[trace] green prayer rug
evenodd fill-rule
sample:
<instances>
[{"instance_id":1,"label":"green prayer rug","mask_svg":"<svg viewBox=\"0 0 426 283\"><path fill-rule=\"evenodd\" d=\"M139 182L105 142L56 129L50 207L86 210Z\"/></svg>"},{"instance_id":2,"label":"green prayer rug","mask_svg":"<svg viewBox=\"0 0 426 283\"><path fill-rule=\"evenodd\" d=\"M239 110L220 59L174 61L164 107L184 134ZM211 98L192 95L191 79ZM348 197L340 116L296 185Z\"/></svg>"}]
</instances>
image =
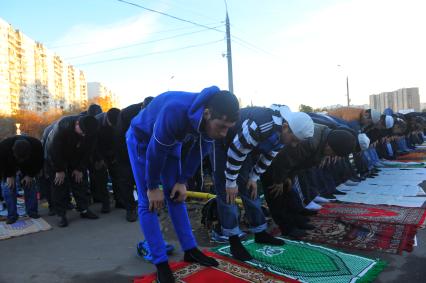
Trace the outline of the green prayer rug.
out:
<instances>
[{"instance_id":1,"label":"green prayer rug","mask_svg":"<svg viewBox=\"0 0 426 283\"><path fill-rule=\"evenodd\" d=\"M286 244L282 246L272 246L255 243L253 239L242 242L254 259L246 263L258 268L280 275L290 277L303 282L311 282L344 283L349 282L372 282L383 269L386 263L381 261L341 252L328 248L312 244L284 239ZM230 246L225 245L214 248L213 251L219 254L231 257Z\"/></svg>"}]
</instances>

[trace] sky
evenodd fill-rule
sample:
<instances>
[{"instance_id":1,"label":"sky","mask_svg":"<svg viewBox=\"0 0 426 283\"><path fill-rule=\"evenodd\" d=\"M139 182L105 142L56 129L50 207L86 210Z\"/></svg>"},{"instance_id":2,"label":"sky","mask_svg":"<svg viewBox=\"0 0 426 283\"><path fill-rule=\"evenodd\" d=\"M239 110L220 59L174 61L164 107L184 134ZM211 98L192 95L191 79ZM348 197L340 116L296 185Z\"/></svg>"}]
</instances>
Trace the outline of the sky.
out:
<instances>
[{"instance_id":1,"label":"sky","mask_svg":"<svg viewBox=\"0 0 426 283\"><path fill-rule=\"evenodd\" d=\"M302 104L318 107L346 103L346 78L348 75L351 104L369 104L368 95L408 87L420 87L421 102L426 102L426 40L424 36L426 1L418 0L256 0L228 0L227 5L231 26L234 93L242 99L243 106L248 104L267 106L273 103L285 104L296 110ZM197 92L208 86L215 85L228 90L225 25L226 8L224 0L127 0L133 3L198 24L181 21L115 0L13 0L0 0L0 17L33 39L43 43L67 62L84 71L87 81L99 81L111 89L120 97L121 107L142 101L144 97L157 95L168 90L176 90Z\"/></svg>"}]
</instances>

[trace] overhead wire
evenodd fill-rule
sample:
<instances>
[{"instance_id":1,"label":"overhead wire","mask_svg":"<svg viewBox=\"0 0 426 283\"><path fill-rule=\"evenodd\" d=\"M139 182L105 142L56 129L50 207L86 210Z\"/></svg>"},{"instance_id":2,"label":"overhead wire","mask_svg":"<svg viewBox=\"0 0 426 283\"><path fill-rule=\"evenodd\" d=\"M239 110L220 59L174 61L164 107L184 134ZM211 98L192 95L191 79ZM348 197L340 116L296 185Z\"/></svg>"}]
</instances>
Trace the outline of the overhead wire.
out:
<instances>
[{"instance_id":1,"label":"overhead wire","mask_svg":"<svg viewBox=\"0 0 426 283\"><path fill-rule=\"evenodd\" d=\"M97 61L78 64L75 64L75 66L83 66L92 65L110 62L127 60L132 59L144 57L148 56L153 55L168 53L175 52L183 50L202 46L211 45L219 42L223 42L224 40L225 39L221 39L219 40L211 41L198 44L190 45L178 48L148 53L130 56L121 57L104 60Z\"/></svg>"},{"instance_id":2,"label":"overhead wire","mask_svg":"<svg viewBox=\"0 0 426 283\"><path fill-rule=\"evenodd\" d=\"M111 52L115 51L134 47L147 44L163 41L180 37L194 34L210 30L208 29L201 29L203 30L199 30L191 32L179 34L172 36L167 37L148 41L145 41L133 44L123 46L104 50L85 54L66 58L67 60L71 60L81 58L97 55ZM219 27L221 26L216 26Z\"/></svg>"}]
</instances>

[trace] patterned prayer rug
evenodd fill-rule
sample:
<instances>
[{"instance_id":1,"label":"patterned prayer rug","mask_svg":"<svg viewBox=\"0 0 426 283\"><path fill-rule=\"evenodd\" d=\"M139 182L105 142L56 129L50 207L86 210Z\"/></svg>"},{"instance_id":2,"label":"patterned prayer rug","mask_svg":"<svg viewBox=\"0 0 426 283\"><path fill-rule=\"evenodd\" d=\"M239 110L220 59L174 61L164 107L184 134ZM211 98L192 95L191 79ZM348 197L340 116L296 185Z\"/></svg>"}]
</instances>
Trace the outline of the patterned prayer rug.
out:
<instances>
[{"instance_id":1,"label":"patterned prayer rug","mask_svg":"<svg viewBox=\"0 0 426 283\"><path fill-rule=\"evenodd\" d=\"M346 219L351 219L375 222L403 224L411 224L419 226L423 226L426 219L426 209L422 208L413 208L396 206L378 205L357 204L351 203L329 203L323 205L323 208L319 211L318 216L339 218Z\"/></svg>"},{"instance_id":2,"label":"patterned prayer rug","mask_svg":"<svg viewBox=\"0 0 426 283\"><path fill-rule=\"evenodd\" d=\"M271 246L255 243L253 239L249 239L243 243L246 248L254 259L246 263L261 269L267 270L278 275L290 276L304 282L326 282L330 283L357 282L371 282L385 266L384 262L374 260L359 256L348 254L331 249L307 243L289 240L285 240L286 244L282 246ZM231 256L229 244L213 249L218 253L222 255Z\"/></svg>"},{"instance_id":3,"label":"patterned prayer rug","mask_svg":"<svg viewBox=\"0 0 426 283\"><path fill-rule=\"evenodd\" d=\"M349 219L343 219L327 217L312 217L310 223L317 228L307 231L308 235L301 239L305 241L312 242L324 243L339 247L363 250L372 250L396 254L400 254L404 251L411 252L413 248L414 238L417 231L417 225L372 222Z\"/></svg>"},{"instance_id":4,"label":"patterned prayer rug","mask_svg":"<svg viewBox=\"0 0 426 283\"><path fill-rule=\"evenodd\" d=\"M416 152L413 152L399 156L397 158L398 161L420 161L418 162L426 161L426 152L424 151L420 151Z\"/></svg>"},{"instance_id":5,"label":"patterned prayer rug","mask_svg":"<svg viewBox=\"0 0 426 283\"><path fill-rule=\"evenodd\" d=\"M219 263L219 267L205 267L198 264L194 264L183 262L171 263L170 265L174 273L176 282L195 283L201 282L206 283L238 283L257 282L261 283L265 282L270 283L282 283L286 282L291 283L295 283L300 282L296 280L257 269L245 264L223 256L209 252L205 252L210 256L214 256ZM133 283L147 283L156 282L156 274L150 274L150 275L139 277L134 279Z\"/></svg>"},{"instance_id":6,"label":"patterned prayer rug","mask_svg":"<svg viewBox=\"0 0 426 283\"><path fill-rule=\"evenodd\" d=\"M0 222L0 240L8 239L9 238L21 236L27 234L34 233L42 231L50 230L52 228L46 221L41 218L38 219L27 218L23 219L20 219L16 222L10 225L5 222Z\"/></svg>"}]
</instances>

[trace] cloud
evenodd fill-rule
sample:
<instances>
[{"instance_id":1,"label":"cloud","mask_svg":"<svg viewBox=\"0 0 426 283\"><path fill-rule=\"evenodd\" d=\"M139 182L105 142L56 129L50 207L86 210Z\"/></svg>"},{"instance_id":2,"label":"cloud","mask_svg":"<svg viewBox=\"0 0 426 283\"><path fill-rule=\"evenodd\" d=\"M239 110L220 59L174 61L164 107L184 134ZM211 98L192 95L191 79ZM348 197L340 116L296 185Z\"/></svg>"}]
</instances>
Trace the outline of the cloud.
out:
<instances>
[{"instance_id":1,"label":"cloud","mask_svg":"<svg viewBox=\"0 0 426 283\"><path fill-rule=\"evenodd\" d=\"M102 52L110 49L122 47L140 42L147 38L151 33L157 29L157 15L150 13L142 13L137 16L125 19L111 24L103 25L83 24L85 25L75 25L59 39L52 44L53 50L68 61L75 63L90 61L102 58L109 58L118 52L123 54L123 50L112 53L111 52L103 53ZM98 55L84 56L93 53L99 53Z\"/></svg>"},{"instance_id":2,"label":"cloud","mask_svg":"<svg viewBox=\"0 0 426 283\"><path fill-rule=\"evenodd\" d=\"M423 34L423 29L426 25L424 14L426 2L413 0L404 1L364 0L353 0L330 6L309 15L269 36L268 44L273 53L279 54L280 58L271 63L268 59L251 58L247 60L259 70L256 74L257 84L262 94L260 104L270 104L274 98L290 104L295 108L301 103L318 106L340 103L344 105L346 90L345 79L348 74L352 103L359 104L368 103L368 95L384 91L389 91L404 87L419 86L421 93L426 91L426 80L423 75L426 70L426 44ZM242 70L247 78L253 76L248 73L254 70ZM247 89L248 93L254 96L254 91ZM340 63L343 68L337 68Z\"/></svg>"}]
</instances>

